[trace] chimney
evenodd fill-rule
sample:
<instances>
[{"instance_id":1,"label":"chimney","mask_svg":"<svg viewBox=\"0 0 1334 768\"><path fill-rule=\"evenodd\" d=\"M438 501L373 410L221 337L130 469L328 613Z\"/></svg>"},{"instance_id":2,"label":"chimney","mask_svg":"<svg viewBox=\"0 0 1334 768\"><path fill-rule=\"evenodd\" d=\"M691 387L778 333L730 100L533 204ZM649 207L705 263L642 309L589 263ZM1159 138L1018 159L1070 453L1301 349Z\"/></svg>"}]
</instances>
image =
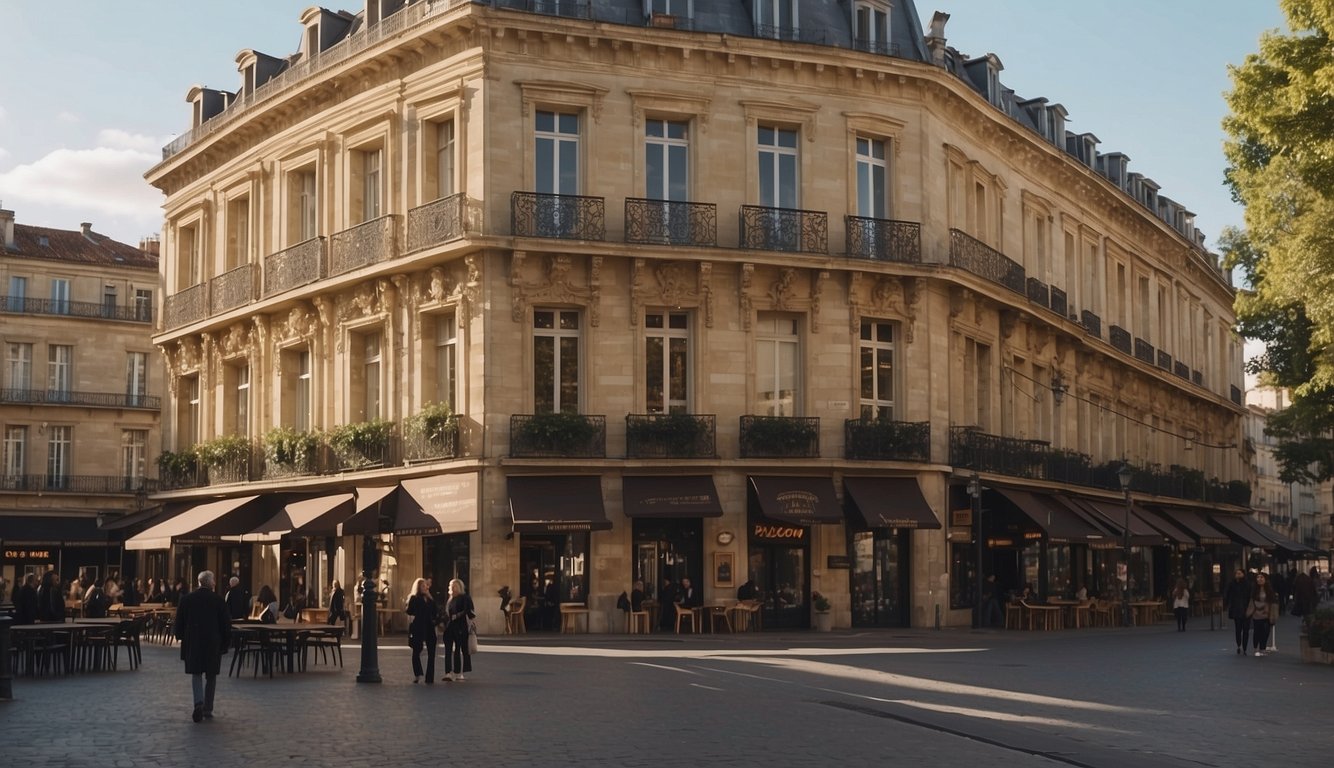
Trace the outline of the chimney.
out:
<instances>
[{"instance_id":1,"label":"chimney","mask_svg":"<svg viewBox=\"0 0 1334 768\"><path fill-rule=\"evenodd\" d=\"M141 239L139 249L154 256L160 256L160 241L158 237L154 236L148 236Z\"/></svg>"},{"instance_id":2,"label":"chimney","mask_svg":"<svg viewBox=\"0 0 1334 768\"><path fill-rule=\"evenodd\" d=\"M0 242L5 250L16 250L14 231L15 216L14 211L0 208Z\"/></svg>"},{"instance_id":3,"label":"chimney","mask_svg":"<svg viewBox=\"0 0 1334 768\"><path fill-rule=\"evenodd\" d=\"M933 16L925 42L931 56L932 63L938 66L945 66L946 47L945 26L950 17L948 13L937 11Z\"/></svg>"},{"instance_id":4,"label":"chimney","mask_svg":"<svg viewBox=\"0 0 1334 768\"><path fill-rule=\"evenodd\" d=\"M85 238L91 241L93 240L92 235L92 226L91 222L82 222L80 225L82 234Z\"/></svg>"}]
</instances>

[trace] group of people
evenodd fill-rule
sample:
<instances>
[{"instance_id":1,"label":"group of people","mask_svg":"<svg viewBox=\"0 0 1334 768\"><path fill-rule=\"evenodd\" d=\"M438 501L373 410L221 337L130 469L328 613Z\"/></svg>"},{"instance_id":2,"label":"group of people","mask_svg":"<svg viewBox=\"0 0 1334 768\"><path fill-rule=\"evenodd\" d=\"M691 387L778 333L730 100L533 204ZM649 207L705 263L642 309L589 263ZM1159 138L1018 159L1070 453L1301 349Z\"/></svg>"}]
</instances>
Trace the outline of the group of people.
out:
<instances>
[{"instance_id":1,"label":"group of people","mask_svg":"<svg viewBox=\"0 0 1334 768\"><path fill-rule=\"evenodd\" d=\"M1310 573L1296 572L1289 578L1282 580L1282 589L1276 589L1268 574L1262 572L1248 573L1239 567L1224 593L1223 602L1229 618L1233 620L1237 655L1252 653L1255 657L1267 656L1271 631L1279 616L1282 604L1287 602L1289 614L1300 617L1313 614L1321 598L1321 591L1317 586L1321 579L1318 569L1312 568Z\"/></svg>"},{"instance_id":2,"label":"group of people","mask_svg":"<svg viewBox=\"0 0 1334 768\"><path fill-rule=\"evenodd\" d=\"M436 650L439 639L436 632L439 626L444 640L444 681L465 680L465 674L472 671L470 635L475 636L475 607L461 579L452 579L448 586L448 597L443 607L437 605L431 592L432 580L428 577L415 579L405 610L410 619L408 643L412 654L413 684L419 683L424 675L426 685L434 684ZM426 653L426 662L423 670L422 652Z\"/></svg>"}]
</instances>

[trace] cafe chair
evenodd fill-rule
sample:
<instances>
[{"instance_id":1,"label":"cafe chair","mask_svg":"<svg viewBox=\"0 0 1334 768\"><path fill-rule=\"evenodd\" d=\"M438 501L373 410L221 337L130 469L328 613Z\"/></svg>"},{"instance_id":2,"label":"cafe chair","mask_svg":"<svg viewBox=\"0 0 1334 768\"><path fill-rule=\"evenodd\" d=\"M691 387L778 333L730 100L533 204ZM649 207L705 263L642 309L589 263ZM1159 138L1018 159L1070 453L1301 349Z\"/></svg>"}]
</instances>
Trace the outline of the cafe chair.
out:
<instances>
[{"instance_id":1,"label":"cafe chair","mask_svg":"<svg viewBox=\"0 0 1334 768\"><path fill-rule=\"evenodd\" d=\"M527 599L523 597L519 597L511 600L507 606L506 611L506 634L526 634L526 625L524 615Z\"/></svg>"},{"instance_id":2,"label":"cafe chair","mask_svg":"<svg viewBox=\"0 0 1334 768\"><path fill-rule=\"evenodd\" d=\"M78 646L78 668L82 671L101 671L115 669L116 661L113 655L115 648L115 636L118 630L116 625L89 627L84 631L82 639Z\"/></svg>"},{"instance_id":3,"label":"cafe chair","mask_svg":"<svg viewBox=\"0 0 1334 768\"><path fill-rule=\"evenodd\" d=\"M306 670L308 653L316 654L320 663L330 664L331 660L335 660L340 668L344 667L341 649L341 638L344 631L339 626L330 628L313 630L301 633L298 638L301 650L300 665L302 670Z\"/></svg>"},{"instance_id":4,"label":"cafe chair","mask_svg":"<svg viewBox=\"0 0 1334 768\"><path fill-rule=\"evenodd\" d=\"M1006 603L1005 612L1005 629L1023 629L1023 608L1017 600Z\"/></svg>"},{"instance_id":5,"label":"cafe chair","mask_svg":"<svg viewBox=\"0 0 1334 768\"><path fill-rule=\"evenodd\" d=\"M642 610L638 611L627 611L627 633L632 634L636 634L641 633L646 634L650 633L650 615L648 611Z\"/></svg>"},{"instance_id":6,"label":"cafe chair","mask_svg":"<svg viewBox=\"0 0 1334 768\"><path fill-rule=\"evenodd\" d=\"M692 633L697 633L696 618L694 612L689 608L676 604L674 606L676 618L676 633L680 635L682 621L690 621L690 629Z\"/></svg>"},{"instance_id":7,"label":"cafe chair","mask_svg":"<svg viewBox=\"0 0 1334 768\"><path fill-rule=\"evenodd\" d=\"M751 630L750 623L751 609L749 601L739 601L734 605L728 607L726 611L732 627L734 628L735 632L742 632Z\"/></svg>"}]
</instances>

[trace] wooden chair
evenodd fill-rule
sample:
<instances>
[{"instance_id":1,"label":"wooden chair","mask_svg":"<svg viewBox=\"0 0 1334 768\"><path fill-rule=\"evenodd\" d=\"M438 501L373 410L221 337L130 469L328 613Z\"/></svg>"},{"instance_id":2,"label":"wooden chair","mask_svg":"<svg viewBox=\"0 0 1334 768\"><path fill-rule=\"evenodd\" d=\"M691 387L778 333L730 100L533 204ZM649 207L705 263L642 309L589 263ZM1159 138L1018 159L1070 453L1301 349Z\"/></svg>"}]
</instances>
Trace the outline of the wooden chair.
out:
<instances>
[{"instance_id":1,"label":"wooden chair","mask_svg":"<svg viewBox=\"0 0 1334 768\"><path fill-rule=\"evenodd\" d=\"M1092 622L1092 626L1112 626L1110 601L1103 599L1099 599L1094 601L1090 611Z\"/></svg>"},{"instance_id":2,"label":"wooden chair","mask_svg":"<svg viewBox=\"0 0 1334 768\"><path fill-rule=\"evenodd\" d=\"M681 625L683 620L690 622L690 628L692 633L697 633L698 629L696 625L695 616L694 612L689 608L676 604L674 606L676 618L676 633L681 634Z\"/></svg>"},{"instance_id":3,"label":"wooden chair","mask_svg":"<svg viewBox=\"0 0 1334 768\"><path fill-rule=\"evenodd\" d=\"M1070 608L1075 628L1081 628L1085 626L1091 626L1092 617L1091 610L1095 602L1089 598Z\"/></svg>"},{"instance_id":4,"label":"wooden chair","mask_svg":"<svg viewBox=\"0 0 1334 768\"><path fill-rule=\"evenodd\" d=\"M750 622L749 620L751 615L749 601L739 601L734 605L728 607L726 611L729 620L735 632L750 631Z\"/></svg>"},{"instance_id":5,"label":"wooden chair","mask_svg":"<svg viewBox=\"0 0 1334 768\"><path fill-rule=\"evenodd\" d=\"M1059 606L1030 604L1020 599L1019 603L1028 615L1028 626L1030 630L1036 629L1039 623L1044 631L1058 628L1061 610Z\"/></svg>"},{"instance_id":6,"label":"wooden chair","mask_svg":"<svg viewBox=\"0 0 1334 768\"><path fill-rule=\"evenodd\" d=\"M638 611L627 611L627 633L632 634L636 634L641 633L646 634L650 633L650 615L648 611L642 610Z\"/></svg>"},{"instance_id":7,"label":"wooden chair","mask_svg":"<svg viewBox=\"0 0 1334 768\"><path fill-rule=\"evenodd\" d=\"M511 600L506 609L506 634L522 634L526 633L526 625L524 617L524 612L526 604L526 598L520 597Z\"/></svg>"},{"instance_id":8,"label":"wooden chair","mask_svg":"<svg viewBox=\"0 0 1334 768\"><path fill-rule=\"evenodd\" d=\"M1019 601L1012 601L1006 604L1005 611L1005 629L1023 629L1023 608Z\"/></svg>"}]
</instances>

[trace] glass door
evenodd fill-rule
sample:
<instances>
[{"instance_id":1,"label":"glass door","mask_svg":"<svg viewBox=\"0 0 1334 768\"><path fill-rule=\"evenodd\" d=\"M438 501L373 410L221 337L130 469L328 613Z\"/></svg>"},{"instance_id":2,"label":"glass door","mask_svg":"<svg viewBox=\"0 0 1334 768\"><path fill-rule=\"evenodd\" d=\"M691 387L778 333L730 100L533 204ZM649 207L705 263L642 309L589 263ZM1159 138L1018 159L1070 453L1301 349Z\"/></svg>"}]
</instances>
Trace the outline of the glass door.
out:
<instances>
[{"instance_id":1,"label":"glass door","mask_svg":"<svg viewBox=\"0 0 1334 768\"><path fill-rule=\"evenodd\" d=\"M761 611L761 626L767 629L788 628L804 628L809 626L809 615L807 573L807 554L804 546L770 545L751 546L749 558L749 572L755 583L762 602Z\"/></svg>"},{"instance_id":2,"label":"glass door","mask_svg":"<svg viewBox=\"0 0 1334 768\"><path fill-rule=\"evenodd\" d=\"M852 619L854 627L894 627L907 625L907 575L908 571L906 533L882 530L853 533L853 568L851 576Z\"/></svg>"}]
</instances>

